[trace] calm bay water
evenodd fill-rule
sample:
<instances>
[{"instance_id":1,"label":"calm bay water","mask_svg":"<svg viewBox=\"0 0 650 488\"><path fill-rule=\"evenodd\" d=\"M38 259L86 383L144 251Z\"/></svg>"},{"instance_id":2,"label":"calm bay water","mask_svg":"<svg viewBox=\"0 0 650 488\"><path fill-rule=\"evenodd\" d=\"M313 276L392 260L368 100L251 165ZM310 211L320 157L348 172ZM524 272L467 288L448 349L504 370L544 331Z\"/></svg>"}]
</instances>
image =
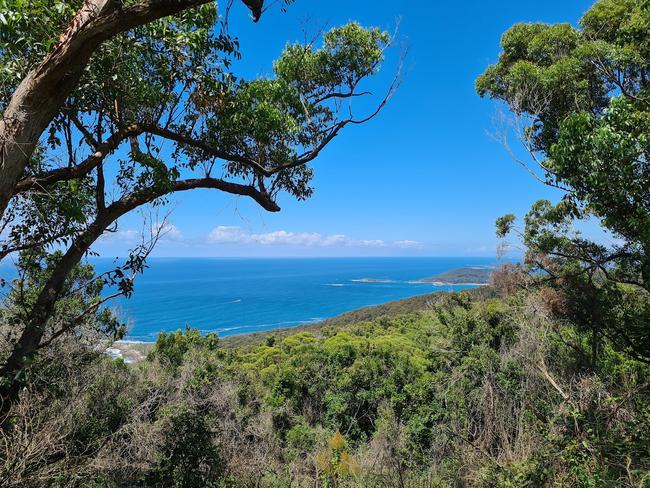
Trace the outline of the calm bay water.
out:
<instances>
[{"instance_id":1,"label":"calm bay water","mask_svg":"<svg viewBox=\"0 0 650 488\"><path fill-rule=\"evenodd\" d=\"M129 325L128 340L154 341L160 331L172 331L189 325L205 332L213 331L222 336L294 326L321 320L358 308L436 291L461 290L467 286L437 286L411 282L459 267L494 264L494 259L486 258L339 258L305 259L156 258L150 260L148 269L137 280L132 298L117 301L112 305ZM96 263L97 270L106 269L112 262L100 258ZM365 282L353 281L366 278L377 279L381 282Z\"/></svg>"}]
</instances>

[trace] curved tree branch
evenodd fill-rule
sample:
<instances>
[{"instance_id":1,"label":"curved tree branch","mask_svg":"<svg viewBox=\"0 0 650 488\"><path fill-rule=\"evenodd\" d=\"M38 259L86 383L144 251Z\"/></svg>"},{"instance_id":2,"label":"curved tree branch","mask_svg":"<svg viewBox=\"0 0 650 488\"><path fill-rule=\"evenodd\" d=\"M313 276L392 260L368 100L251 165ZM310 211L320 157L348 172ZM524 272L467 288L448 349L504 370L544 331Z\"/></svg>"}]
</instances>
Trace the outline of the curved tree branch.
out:
<instances>
[{"instance_id":1,"label":"curved tree branch","mask_svg":"<svg viewBox=\"0 0 650 488\"><path fill-rule=\"evenodd\" d=\"M103 211L99 211L95 219L84 232L80 233L54 268L29 313L29 320L15 344L10 355L0 367L0 377L7 379L0 386L0 423L2 423L7 410L18 394L20 386L16 376L26 363L38 350L46 333L46 325L64 288L65 282L71 271L81 260L93 244L117 219L136 208L153 201L167 194L201 188L211 188L233 194L250 197L268 211L276 212L281 209L271 198L254 187L212 178L181 180L173 182L171 188L163 190L151 189L144 189L125 196L106 207Z\"/></svg>"},{"instance_id":2,"label":"curved tree branch","mask_svg":"<svg viewBox=\"0 0 650 488\"><path fill-rule=\"evenodd\" d=\"M104 42L121 33L154 21L210 2L212 0L144 0L125 8L119 0L86 0L66 29L53 49L19 84L0 119L0 200L0 218L2 216L10 199L15 193L15 186L32 156L39 138L62 107L65 101L76 87L92 55ZM263 0L244 2L252 9L254 20L258 19L263 6Z\"/></svg>"},{"instance_id":3,"label":"curved tree branch","mask_svg":"<svg viewBox=\"0 0 650 488\"><path fill-rule=\"evenodd\" d=\"M131 125L111 135L104 143L99 144L95 152L79 165L51 170L40 174L24 178L17 183L14 189L14 195L30 190L36 187L44 187L58 182L71 180L84 177L94 169L125 140L130 137L137 136L143 132L142 126L137 125Z\"/></svg>"}]
</instances>

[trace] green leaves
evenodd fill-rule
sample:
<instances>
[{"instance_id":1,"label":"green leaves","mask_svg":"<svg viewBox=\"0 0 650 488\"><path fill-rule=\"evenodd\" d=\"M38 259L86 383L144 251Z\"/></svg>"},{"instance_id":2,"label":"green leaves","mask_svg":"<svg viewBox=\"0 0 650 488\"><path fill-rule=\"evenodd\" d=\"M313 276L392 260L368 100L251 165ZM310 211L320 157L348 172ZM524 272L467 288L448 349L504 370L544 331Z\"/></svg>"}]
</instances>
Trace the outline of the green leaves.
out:
<instances>
[{"instance_id":1,"label":"green leaves","mask_svg":"<svg viewBox=\"0 0 650 488\"><path fill-rule=\"evenodd\" d=\"M645 198L650 190L650 172L647 165L647 156L650 152L648 137L650 133L650 113L637 110L634 102L624 97L619 96L612 99L610 106L599 119L585 112L569 116L562 122L559 140L549 150L549 164L555 174L575 189L577 198L587 203L591 211L605 222L607 227L631 240L639 239L650 244L647 233L650 222L649 208Z\"/></svg>"},{"instance_id":2,"label":"green leaves","mask_svg":"<svg viewBox=\"0 0 650 488\"><path fill-rule=\"evenodd\" d=\"M313 192L310 183L314 172L307 166L348 121L350 113L341 109L343 101L361 95L360 83L377 72L390 41L388 34L376 28L367 29L354 22L323 34L321 47L289 45L274 66L274 77L249 80L239 79L231 69L231 61L239 57L239 41L228 34L214 2L209 2L121 33L107 40L95 51L76 88L50 126L47 150L42 157L49 161L67 153L69 165L73 166L95 151L93 139L102 142L121 129L132 124L162 127L178 136L170 151L162 151L164 136L137 135L129 139L131 150L128 160L122 157L116 171L106 162L106 192L115 187L122 195L150 186L158 192L171 191L173 182L183 174L196 171L250 185L272 201L283 190L298 199L308 198ZM20 0L0 0L2 22L9 27L0 32L0 89L4 91L0 104L7 100L27 71L45 57L83 2L27 2Z\"/></svg>"},{"instance_id":3,"label":"green leaves","mask_svg":"<svg viewBox=\"0 0 650 488\"><path fill-rule=\"evenodd\" d=\"M312 170L300 162L300 157L314 151L313 158L341 127L340 101L357 95L357 87L365 79L376 73L383 59L383 52L390 40L387 34L377 29L365 29L355 22L324 33L322 47L296 45L288 45L274 66L275 78L261 78L249 81L226 77L220 83L203 79L191 95L192 109L186 117L185 124L204 128L196 137L236 157L225 165L226 177L257 178L255 169L241 160L254 161L268 172L278 171L269 186L273 195L284 190L299 200L308 198L313 191L310 185ZM213 156L193 147L182 147L180 153L189 157L191 167L213 160Z\"/></svg>"},{"instance_id":4,"label":"green leaves","mask_svg":"<svg viewBox=\"0 0 650 488\"><path fill-rule=\"evenodd\" d=\"M383 53L390 41L389 34L376 28L367 29L354 22L328 31L323 37L323 48L315 50L301 45L289 45L274 66L275 72L279 78L297 87L306 98L312 98L338 88L352 88L360 79L375 74L383 58Z\"/></svg>"},{"instance_id":5,"label":"green leaves","mask_svg":"<svg viewBox=\"0 0 650 488\"><path fill-rule=\"evenodd\" d=\"M650 309L650 84L650 12L644 3L633 0L598 0L581 20L579 30L566 25L522 24L512 27L502 38L503 51L497 64L489 67L476 83L478 94L502 100L530 124L524 131L529 151L542 168L548 182L567 191L557 206L547 201L537 202L526 216L523 240L528 250L527 259L532 269L547 272L551 283L569 295L572 307L567 316L581 327L594 331L593 347L596 352L599 333L609 337L623 350L636 357L650 358L650 346L639 326ZM612 238L609 245L588 240L575 231L575 221L594 219L601 222ZM497 221L497 234L503 237L512 226L511 215ZM635 310L624 303L635 303Z\"/></svg>"},{"instance_id":6,"label":"green leaves","mask_svg":"<svg viewBox=\"0 0 650 488\"><path fill-rule=\"evenodd\" d=\"M4 109L17 87L28 71L46 87L34 82L30 100L38 98L43 88L46 103L34 102L32 112L21 130L37 139L41 130L47 135L22 174L3 226L9 236L3 244L4 255L21 248L47 250L57 245L66 248L65 258L25 314L25 349L33 356L44 341L43 328L60 302L61 285L76 263L93 253L91 246L125 214L143 205L162 206L172 192L205 187L251 198L269 211L280 210L275 198L283 191L300 200L311 197L313 171L309 165L346 124L360 124L376 115L393 92L394 82L369 117L354 119L349 101L362 94L360 84L378 71L390 39L386 33L354 23L326 32L320 46L289 46L275 66L275 76L243 81L232 72L231 60L238 57L239 42L228 34L225 21L220 24L216 3L176 2L107 2L106 7L90 14L87 22L79 7L93 7L86 2L0 0L0 110ZM103 275L100 281L128 298L133 291L133 279L145 268L145 260L157 240L153 231L151 239L134 246L125 264ZM65 49L89 37L89 49ZM60 325L60 334L72 330L74 323ZM126 16L129 12L145 24L125 30L138 22ZM92 307L88 314L99 316ZM20 362L10 368L20 369Z\"/></svg>"},{"instance_id":7,"label":"green leaves","mask_svg":"<svg viewBox=\"0 0 650 488\"><path fill-rule=\"evenodd\" d=\"M507 214L497 219L496 223L497 233L496 231L497 237L503 238L507 236L511 231L513 226L516 219L515 214Z\"/></svg>"},{"instance_id":8,"label":"green leaves","mask_svg":"<svg viewBox=\"0 0 650 488\"><path fill-rule=\"evenodd\" d=\"M203 336L199 330L190 328L188 325L184 331L178 330L179 331L168 333L162 332L158 337L155 347L149 355L149 360L157 359L174 368L179 367L183 362L185 354L191 350L202 349L208 351L213 351L217 350L219 343L219 339L217 335L213 333L209 333Z\"/></svg>"},{"instance_id":9,"label":"green leaves","mask_svg":"<svg viewBox=\"0 0 650 488\"><path fill-rule=\"evenodd\" d=\"M66 1L36 0L0 0L0 110L3 110L11 94L25 74L53 47L64 27L81 5L81 0Z\"/></svg>"}]
</instances>

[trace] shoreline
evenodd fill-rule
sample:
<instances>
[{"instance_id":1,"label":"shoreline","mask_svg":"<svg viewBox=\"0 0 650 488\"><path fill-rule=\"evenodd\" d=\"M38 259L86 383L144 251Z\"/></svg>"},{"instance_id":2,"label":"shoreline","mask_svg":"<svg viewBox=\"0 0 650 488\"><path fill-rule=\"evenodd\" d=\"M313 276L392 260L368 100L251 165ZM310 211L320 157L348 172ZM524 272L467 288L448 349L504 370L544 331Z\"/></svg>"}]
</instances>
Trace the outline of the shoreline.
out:
<instances>
[{"instance_id":1,"label":"shoreline","mask_svg":"<svg viewBox=\"0 0 650 488\"><path fill-rule=\"evenodd\" d=\"M295 325L289 326L281 325L267 329L254 331L234 333L221 336L219 331L208 331L217 333L222 341L234 336L245 336L271 332L277 330L293 329L308 326L312 326L335 319L340 316L348 314L358 310L362 310L367 308L380 307L388 304L432 294L441 293L449 293L449 290L436 290L425 292L411 297L398 300L393 300L386 302L352 309L342 313L316 320L311 321L307 320L295 321ZM415 284L430 285L434 287L461 286L481 287L488 286L488 283L463 283L437 282L422 280L413 280L404 283ZM131 346L140 344L146 347L155 344L157 339L147 340L126 338L114 342L111 347L121 344ZM397 281L391 280L377 280L369 278L365 279L355 279L350 281L364 283L394 283ZM258 325L252 325L248 326L239 326L234 328L242 328L255 327ZM179 328L172 331L159 331L158 334L165 332L170 333L183 328Z\"/></svg>"},{"instance_id":2,"label":"shoreline","mask_svg":"<svg viewBox=\"0 0 650 488\"><path fill-rule=\"evenodd\" d=\"M381 304L358 308L338 315L311 323L307 322L289 327L280 327L266 330L236 334L220 337L221 344L227 348L239 347L258 342L270 336L282 337L302 332L309 332L318 335L322 329L330 325L336 325L361 322L385 315L408 313L424 309L432 303L451 292L444 290L438 290L399 300L391 301ZM105 353L115 358L121 358L128 364L138 363L146 359L146 355L154 346L156 341L148 341L123 339L113 343L110 347L106 349ZM490 287L486 284L472 284L473 288L464 291L481 294L489 293Z\"/></svg>"},{"instance_id":3,"label":"shoreline","mask_svg":"<svg viewBox=\"0 0 650 488\"><path fill-rule=\"evenodd\" d=\"M141 362L145 360L148 353L155 344L155 341L151 342L123 340L116 341L104 350L104 354L108 355L115 359L122 359L127 364L132 364Z\"/></svg>"},{"instance_id":4,"label":"shoreline","mask_svg":"<svg viewBox=\"0 0 650 488\"><path fill-rule=\"evenodd\" d=\"M418 280L411 283L425 284L429 284L435 286L477 286L475 287L482 286L488 286L490 283L458 283L446 282L434 281L422 280Z\"/></svg>"}]
</instances>

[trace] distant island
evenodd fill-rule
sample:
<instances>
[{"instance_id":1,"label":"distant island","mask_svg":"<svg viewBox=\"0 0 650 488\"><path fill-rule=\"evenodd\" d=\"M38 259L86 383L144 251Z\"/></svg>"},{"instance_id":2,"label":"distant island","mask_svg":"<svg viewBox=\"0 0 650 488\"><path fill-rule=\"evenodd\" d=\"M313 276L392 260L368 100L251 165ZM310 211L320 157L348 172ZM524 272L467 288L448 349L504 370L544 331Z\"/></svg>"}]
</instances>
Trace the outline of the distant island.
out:
<instances>
[{"instance_id":1,"label":"distant island","mask_svg":"<svg viewBox=\"0 0 650 488\"><path fill-rule=\"evenodd\" d=\"M468 267L464 268L460 268L439 274L429 278L418 280L419 283L429 283L439 285L485 285L489 284L494 269L485 267Z\"/></svg>"},{"instance_id":2,"label":"distant island","mask_svg":"<svg viewBox=\"0 0 650 488\"><path fill-rule=\"evenodd\" d=\"M494 270L492 267L464 267L455 269L430 277L409 282L412 283L427 283L437 285L486 285L490 283L491 277ZM353 279L350 281L361 283L395 283L395 280L367 277L357 279Z\"/></svg>"}]
</instances>

